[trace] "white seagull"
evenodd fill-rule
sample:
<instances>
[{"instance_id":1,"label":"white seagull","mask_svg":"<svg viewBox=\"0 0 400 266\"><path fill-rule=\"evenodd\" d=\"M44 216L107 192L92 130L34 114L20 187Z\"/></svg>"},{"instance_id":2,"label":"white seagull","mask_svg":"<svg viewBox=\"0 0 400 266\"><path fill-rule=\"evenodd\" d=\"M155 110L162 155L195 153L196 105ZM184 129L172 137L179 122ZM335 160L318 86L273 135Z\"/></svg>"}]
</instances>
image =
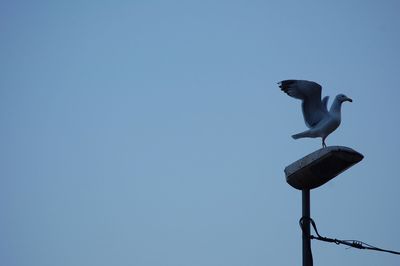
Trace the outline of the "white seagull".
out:
<instances>
[{"instance_id":1,"label":"white seagull","mask_svg":"<svg viewBox=\"0 0 400 266\"><path fill-rule=\"evenodd\" d=\"M352 99L343 94L340 94L336 96L328 112L327 105L329 96L325 96L321 102L321 91L322 87L316 82L304 80L284 80L278 83L280 88L291 97L302 100L302 110L305 123L309 129L309 130L291 136L295 139L302 138L313 138L322 137L322 146L326 148L325 140L330 133L337 129L341 122L341 104L346 101L352 102Z\"/></svg>"}]
</instances>

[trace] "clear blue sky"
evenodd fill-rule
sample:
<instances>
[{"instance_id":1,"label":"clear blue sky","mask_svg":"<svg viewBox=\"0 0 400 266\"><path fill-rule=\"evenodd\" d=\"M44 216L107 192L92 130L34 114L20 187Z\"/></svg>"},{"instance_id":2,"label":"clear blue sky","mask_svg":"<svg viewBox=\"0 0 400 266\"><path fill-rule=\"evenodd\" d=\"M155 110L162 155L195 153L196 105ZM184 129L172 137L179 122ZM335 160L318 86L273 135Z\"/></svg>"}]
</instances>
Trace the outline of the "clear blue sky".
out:
<instances>
[{"instance_id":1,"label":"clear blue sky","mask_svg":"<svg viewBox=\"0 0 400 266\"><path fill-rule=\"evenodd\" d=\"M355 102L343 105L343 119L341 127L327 139L327 145L347 145L366 155L363 161L329 183L311 192L312 204L311 213L318 225L321 234L342 239L358 239L383 248L400 250L399 175L400 122L398 109L400 66L400 22L398 1L21 1L1 1L0 8L0 164L0 264L10 266L129 266L184 266L301 265L301 233L298 223L301 213L301 193L288 185L284 178L284 167L321 146L319 139L292 140L289 136L305 129L299 102L282 93L275 82L290 78L315 80L323 86L323 95L347 94ZM400 265L400 256L359 250L313 241L314 265Z\"/></svg>"}]
</instances>

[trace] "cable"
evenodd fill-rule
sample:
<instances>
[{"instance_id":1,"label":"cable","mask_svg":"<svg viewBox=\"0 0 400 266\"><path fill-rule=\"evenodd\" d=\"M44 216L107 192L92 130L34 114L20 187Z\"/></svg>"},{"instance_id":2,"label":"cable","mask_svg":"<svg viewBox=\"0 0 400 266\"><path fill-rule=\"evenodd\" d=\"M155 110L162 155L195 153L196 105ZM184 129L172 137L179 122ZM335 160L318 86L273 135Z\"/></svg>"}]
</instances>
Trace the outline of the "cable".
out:
<instances>
[{"instance_id":1,"label":"cable","mask_svg":"<svg viewBox=\"0 0 400 266\"><path fill-rule=\"evenodd\" d=\"M308 238L331 243L334 243L338 245L341 244L360 249L372 250L400 255L400 252L389 250L383 249L373 246L361 241L355 240L342 240L325 237L321 236L318 231L315 223L313 219L308 217L303 217L299 220L299 224L303 234L307 234L306 233L304 229L304 220L308 220L311 224L317 236L315 236L311 234L306 235Z\"/></svg>"}]
</instances>

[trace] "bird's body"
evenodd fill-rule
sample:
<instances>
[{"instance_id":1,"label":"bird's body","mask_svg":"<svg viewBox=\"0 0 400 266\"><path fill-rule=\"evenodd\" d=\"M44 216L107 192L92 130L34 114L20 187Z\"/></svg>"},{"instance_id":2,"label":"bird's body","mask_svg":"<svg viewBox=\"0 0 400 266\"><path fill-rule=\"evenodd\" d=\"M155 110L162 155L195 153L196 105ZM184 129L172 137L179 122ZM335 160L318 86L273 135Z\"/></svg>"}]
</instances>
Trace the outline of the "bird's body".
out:
<instances>
[{"instance_id":1,"label":"bird's body","mask_svg":"<svg viewBox=\"0 0 400 266\"><path fill-rule=\"evenodd\" d=\"M320 137L324 139L325 138L332 132L337 129L340 124L340 120L334 117L329 116L325 119L324 119L314 127L301 133L296 134L291 136L295 139L308 137L311 138L315 138Z\"/></svg>"},{"instance_id":2,"label":"bird's body","mask_svg":"<svg viewBox=\"0 0 400 266\"><path fill-rule=\"evenodd\" d=\"M295 139L302 138L314 138L321 137L323 147L326 147L325 141L326 137L339 127L341 120L341 106L344 101L348 101L352 102L352 100L343 94L340 94L336 96L329 111L328 112L327 105L329 97L327 96L321 100L321 86L315 82L303 80L284 80L279 83L279 88L293 98L300 99L302 102L302 109L305 122L309 130L291 136Z\"/></svg>"}]
</instances>

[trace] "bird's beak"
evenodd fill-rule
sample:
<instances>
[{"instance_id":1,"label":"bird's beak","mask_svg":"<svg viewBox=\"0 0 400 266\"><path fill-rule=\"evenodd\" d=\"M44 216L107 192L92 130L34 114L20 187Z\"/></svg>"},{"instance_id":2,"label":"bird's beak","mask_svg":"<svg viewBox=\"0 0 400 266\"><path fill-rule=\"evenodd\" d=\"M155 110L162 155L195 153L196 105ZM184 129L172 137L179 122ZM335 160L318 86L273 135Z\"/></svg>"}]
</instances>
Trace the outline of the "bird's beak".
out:
<instances>
[{"instance_id":1,"label":"bird's beak","mask_svg":"<svg viewBox=\"0 0 400 266\"><path fill-rule=\"evenodd\" d=\"M347 98L346 101L352 102L354 101L350 98Z\"/></svg>"}]
</instances>

